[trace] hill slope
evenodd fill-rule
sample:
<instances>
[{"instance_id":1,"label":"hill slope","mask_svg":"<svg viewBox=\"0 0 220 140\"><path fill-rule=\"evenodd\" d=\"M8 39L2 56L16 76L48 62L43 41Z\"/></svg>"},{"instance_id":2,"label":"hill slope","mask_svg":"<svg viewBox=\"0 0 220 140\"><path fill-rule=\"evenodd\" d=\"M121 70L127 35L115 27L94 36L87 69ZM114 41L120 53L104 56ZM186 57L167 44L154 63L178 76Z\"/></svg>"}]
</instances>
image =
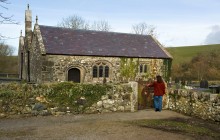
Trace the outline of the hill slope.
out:
<instances>
[{"instance_id":1,"label":"hill slope","mask_svg":"<svg viewBox=\"0 0 220 140\"><path fill-rule=\"evenodd\" d=\"M165 49L173 56L173 65L191 61L191 59L197 55L197 54L202 53L208 53L214 51L219 51L220 53L220 44L217 44L213 45L209 45L193 46L189 46L173 47L169 47Z\"/></svg>"},{"instance_id":2,"label":"hill slope","mask_svg":"<svg viewBox=\"0 0 220 140\"><path fill-rule=\"evenodd\" d=\"M6 73L17 74L18 72L18 56L0 56L0 73Z\"/></svg>"}]
</instances>

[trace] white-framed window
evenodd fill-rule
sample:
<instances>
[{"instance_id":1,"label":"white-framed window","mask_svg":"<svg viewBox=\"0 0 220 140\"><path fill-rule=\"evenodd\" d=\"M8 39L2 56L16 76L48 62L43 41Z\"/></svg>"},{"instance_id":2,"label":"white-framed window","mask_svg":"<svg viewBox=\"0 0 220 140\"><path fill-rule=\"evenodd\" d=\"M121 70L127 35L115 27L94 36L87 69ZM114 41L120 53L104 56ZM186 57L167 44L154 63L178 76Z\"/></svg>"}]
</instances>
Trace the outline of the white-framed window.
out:
<instances>
[{"instance_id":1,"label":"white-framed window","mask_svg":"<svg viewBox=\"0 0 220 140\"><path fill-rule=\"evenodd\" d=\"M147 73L147 65L145 64L140 64L139 67L139 73Z\"/></svg>"}]
</instances>

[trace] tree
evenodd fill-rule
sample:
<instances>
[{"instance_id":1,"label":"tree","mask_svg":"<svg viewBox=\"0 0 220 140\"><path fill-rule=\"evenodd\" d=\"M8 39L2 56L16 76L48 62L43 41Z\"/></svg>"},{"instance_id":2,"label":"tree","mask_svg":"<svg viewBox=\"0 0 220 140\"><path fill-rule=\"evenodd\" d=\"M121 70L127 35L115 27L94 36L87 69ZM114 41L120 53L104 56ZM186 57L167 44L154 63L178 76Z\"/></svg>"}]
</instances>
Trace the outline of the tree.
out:
<instances>
[{"instance_id":1,"label":"tree","mask_svg":"<svg viewBox=\"0 0 220 140\"><path fill-rule=\"evenodd\" d=\"M102 20L97 22L95 21L91 27L92 30L102 31L106 31L107 32L111 30L111 27L107 21L104 21Z\"/></svg>"},{"instance_id":2,"label":"tree","mask_svg":"<svg viewBox=\"0 0 220 140\"><path fill-rule=\"evenodd\" d=\"M140 23L139 23L132 26L132 32L136 34L145 35L150 35L156 38L157 37L156 28L154 25L149 25L144 22Z\"/></svg>"},{"instance_id":3,"label":"tree","mask_svg":"<svg viewBox=\"0 0 220 140\"><path fill-rule=\"evenodd\" d=\"M126 81L130 80L134 80L134 79L136 76L137 71L138 69L137 70L138 65L138 61L137 59L129 58L121 58L120 61L120 73L122 78Z\"/></svg>"},{"instance_id":4,"label":"tree","mask_svg":"<svg viewBox=\"0 0 220 140\"><path fill-rule=\"evenodd\" d=\"M75 29L83 29L87 30L89 29L89 25L82 17L75 15L71 16L70 16L66 18L62 18L64 19L60 22L62 23L58 23L58 26L61 27Z\"/></svg>"},{"instance_id":5,"label":"tree","mask_svg":"<svg viewBox=\"0 0 220 140\"><path fill-rule=\"evenodd\" d=\"M11 56L13 53L14 52L14 48L10 46L3 43L0 43L0 56Z\"/></svg>"},{"instance_id":6,"label":"tree","mask_svg":"<svg viewBox=\"0 0 220 140\"><path fill-rule=\"evenodd\" d=\"M0 24L18 24L20 23L16 22L12 19L13 15L9 16L5 16L1 11L0 13ZM9 9L5 6L3 5L8 4L9 4L8 0L0 0L0 7L3 9L7 10ZM1 34L0 35L0 40L3 38L7 38Z\"/></svg>"},{"instance_id":7,"label":"tree","mask_svg":"<svg viewBox=\"0 0 220 140\"><path fill-rule=\"evenodd\" d=\"M213 50L213 51L206 53L201 53L196 55L198 56L193 57L191 61L189 62L184 63L176 65L173 65L172 70L172 75L174 79L177 78L189 80L197 80L199 81L203 79L210 80L220 80L220 72L219 74L220 68L220 58L219 54L220 52L217 50Z\"/></svg>"},{"instance_id":8,"label":"tree","mask_svg":"<svg viewBox=\"0 0 220 140\"><path fill-rule=\"evenodd\" d=\"M102 31L110 31L111 27L108 23L107 21L102 21L104 20L99 21L95 21L93 22L95 23L91 24L87 21L81 17L77 15L72 15L74 16L70 16L66 18L63 18L61 22L59 23L58 24L59 27L61 27L75 29L91 30Z\"/></svg>"}]
</instances>

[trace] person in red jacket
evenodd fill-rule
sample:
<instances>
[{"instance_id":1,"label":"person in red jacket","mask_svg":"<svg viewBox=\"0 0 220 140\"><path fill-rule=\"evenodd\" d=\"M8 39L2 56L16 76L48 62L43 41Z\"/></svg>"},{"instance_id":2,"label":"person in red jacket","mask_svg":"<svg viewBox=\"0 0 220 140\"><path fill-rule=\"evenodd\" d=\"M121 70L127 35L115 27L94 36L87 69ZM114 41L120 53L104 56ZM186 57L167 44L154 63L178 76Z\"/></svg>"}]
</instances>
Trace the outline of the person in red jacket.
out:
<instances>
[{"instance_id":1,"label":"person in red jacket","mask_svg":"<svg viewBox=\"0 0 220 140\"><path fill-rule=\"evenodd\" d=\"M154 87L154 107L156 112L159 111L159 113L162 109L162 104L163 96L165 93L165 84L161 76L159 75L157 76L156 77L157 80L152 83L147 85L147 87Z\"/></svg>"}]
</instances>

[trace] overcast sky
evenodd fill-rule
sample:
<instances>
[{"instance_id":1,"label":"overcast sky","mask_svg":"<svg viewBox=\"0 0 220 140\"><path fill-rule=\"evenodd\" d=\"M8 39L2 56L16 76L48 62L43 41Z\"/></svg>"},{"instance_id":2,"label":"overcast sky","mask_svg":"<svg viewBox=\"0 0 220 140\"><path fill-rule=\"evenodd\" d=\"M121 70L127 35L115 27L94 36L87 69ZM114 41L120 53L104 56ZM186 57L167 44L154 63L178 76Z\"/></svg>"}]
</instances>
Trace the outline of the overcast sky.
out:
<instances>
[{"instance_id":1,"label":"overcast sky","mask_svg":"<svg viewBox=\"0 0 220 140\"><path fill-rule=\"evenodd\" d=\"M13 19L19 22L19 25L3 24L0 25L0 32L2 35L12 38L4 40L5 43L11 45L17 49L19 44L18 39L20 35L20 30L23 30L23 36L24 34L24 29L25 11L27 8L27 4L29 4L32 11L32 19L34 25L36 14L38 17L38 24L43 25L56 26L62 19L73 15L77 15L82 17L86 20L91 22L101 20L108 21L112 28L112 31L117 32L131 33L132 25L142 22L156 26L156 30L158 34L158 40L166 47L186 46L210 44L220 44L220 0L8 0L9 4L2 4L9 9L6 10L0 7L0 13L4 13L4 16L9 16L13 15Z\"/></svg>"}]
</instances>

